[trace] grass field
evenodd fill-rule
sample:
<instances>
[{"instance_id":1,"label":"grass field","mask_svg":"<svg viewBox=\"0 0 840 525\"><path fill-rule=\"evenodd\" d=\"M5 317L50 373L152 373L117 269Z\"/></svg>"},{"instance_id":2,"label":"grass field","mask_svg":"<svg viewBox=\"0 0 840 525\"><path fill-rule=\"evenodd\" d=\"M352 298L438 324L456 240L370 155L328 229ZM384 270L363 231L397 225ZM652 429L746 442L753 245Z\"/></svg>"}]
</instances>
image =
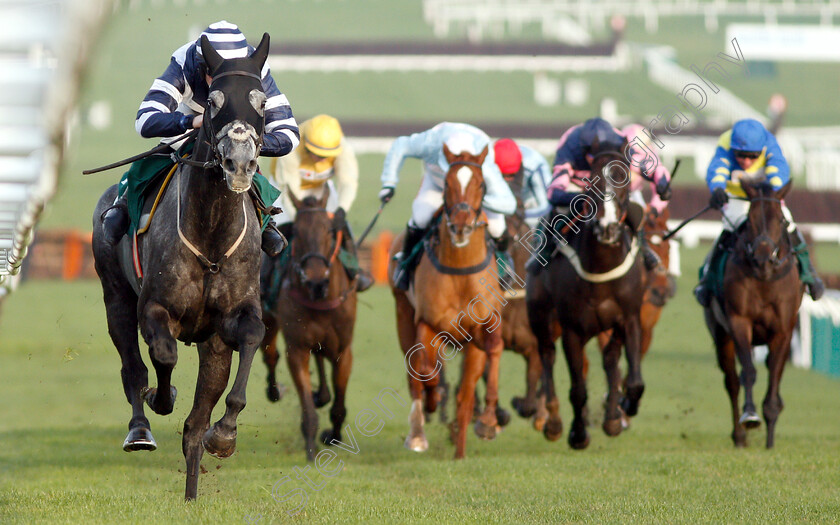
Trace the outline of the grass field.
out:
<instances>
[{"instance_id":1,"label":"grass field","mask_svg":"<svg viewBox=\"0 0 840 525\"><path fill-rule=\"evenodd\" d=\"M180 393L172 416L149 415L160 448L156 452L126 454L120 448L129 414L119 378L119 359L106 334L99 283L26 282L6 302L0 324L0 397L7 400L0 426L0 517L1 523L243 523L261 516L259 523L558 523L837 523L840 513L840 381L789 366L781 386L787 409L780 417L775 450L763 449L763 429L749 434L750 448L738 451L731 445L728 402L701 315L689 292L702 250L685 251L678 295L666 308L643 371L647 386L640 414L629 431L611 440L593 425L591 446L583 453L570 450L564 440L551 444L517 417L494 442L480 442L471 432L465 461L455 463L445 428L437 422L428 427L431 449L422 455L403 450L407 410L391 403L396 415L374 438L357 435L359 455L338 451L345 468L334 478L311 477L323 486L320 492L307 488L308 503L296 518L285 515L294 502L277 503L270 494L275 483L288 474L291 480L278 495L305 484L295 479L292 468L305 468L297 398L292 390L279 404L269 404L264 395L264 368L258 359L252 370L247 406L239 420L238 453L223 462L205 455L198 502L183 504L184 467L179 435L191 404L197 364L194 349L182 347L173 380ZM387 289L378 286L361 297L354 352L354 369L348 393L348 424L385 387L407 398L402 357L396 342L392 300ZM504 406L523 390L524 364L519 356L505 354L502 365L501 399ZM596 351L591 347L590 408L598 422L604 382ZM568 428L572 414L567 400L568 378L562 358L557 368L562 415ZM760 404L766 382L766 371L760 366L757 393ZM281 363L279 381L291 385L285 364ZM321 425L328 423L327 408L320 410Z\"/></svg>"}]
</instances>

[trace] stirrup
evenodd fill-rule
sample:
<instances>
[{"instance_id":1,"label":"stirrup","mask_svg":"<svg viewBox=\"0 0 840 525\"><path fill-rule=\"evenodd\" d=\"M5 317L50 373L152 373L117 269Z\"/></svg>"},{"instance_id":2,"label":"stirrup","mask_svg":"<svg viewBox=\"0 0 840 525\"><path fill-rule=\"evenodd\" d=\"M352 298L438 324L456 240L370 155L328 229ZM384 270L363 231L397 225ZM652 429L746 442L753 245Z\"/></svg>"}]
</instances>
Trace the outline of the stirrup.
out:
<instances>
[{"instance_id":1,"label":"stirrup","mask_svg":"<svg viewBox=\"0 0 840 525\"><path fill-rule=\"evenodd\" d=\"M111 246L116 246L127 233L129 228L128 208L124 200L120 199L114 204L103 211L100 217L102 224L104 241Z\"/></svg>"}]
</instances>

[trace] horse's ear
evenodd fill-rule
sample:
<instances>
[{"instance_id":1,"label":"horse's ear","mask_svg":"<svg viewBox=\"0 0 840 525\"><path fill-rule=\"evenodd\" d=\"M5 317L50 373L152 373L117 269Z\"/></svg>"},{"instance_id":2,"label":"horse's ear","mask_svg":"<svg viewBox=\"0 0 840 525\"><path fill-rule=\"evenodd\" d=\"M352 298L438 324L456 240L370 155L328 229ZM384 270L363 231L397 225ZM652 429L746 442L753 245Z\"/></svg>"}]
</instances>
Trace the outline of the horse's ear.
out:
<instances>
[{"instance_id":1,"label":"horse's ear","mask_svg":"<svg viewBox=\"0 0 840 525\"><path fill-rule=\"evenodd\" d=\"M791 180L774 193L776 193L776 198L780 200L784 199L790 190L793 182L791 178Z\"/></svg>"},{"instance_id":2,"label":"horse's ear","mask_svg":"<svg viewBox=\"0 0 840 525\"><path fill-rule=\"evenodd\" d=\"M262 69L267 59L268 54L269 50L269 44L270 38L268 33L264 33L264 34L259 44L255 50L251 55L251 59L257 62L260 69Z\"/></svg>"},{"instance_id":3,"label":"horse's ear","mask_svg":"<svg viewBox=\"0 0 840 525\"><path fill-rule=\"evenodd\" d=\"M206 35L202 35L200 39L201 51L208 69L208 74L212 77L218 68L224 61L224 60L212 46L209 41Z\"/></svg>"},{"instance_id":4,"label":"horse's ear","mask_svg":"<svg viewBox=\"0 0 840 525\"><path fill-rule=\"evenodd\" d=\"M324 192L320 199L319 198L318 204L320 208L326 208L330 195L330 189L329 185L324 184Z\"/></svg>"},{"instance_id":5,"label":"horse's ear","mask_svg":"<svg viewBox=\"0 0 840 525\"><path fill-rule=\"evenodd\" d=\"M302 202L299 200L291 189L288 189L288 194L291 201L296 210L300 210L303 206Z\"/></svg>"},{"instance_id":6,"label":"horse's ear","mask_svg":"<svg viewBox=\"0 0 840 525\"><path fill-rule=\"evenodd\" d=\"M478 156L478 164L483 164L486 157L489 151L489 145L485 145L485 146Z\"/></svg>"},{"instance_id":7,"label":"horse's ear","mask_svg":"<svg viewBox=\"0 0 840 525\"><path fill-rule=\"evenodd\" d=\"M456 155L451 152L446 144L443 144L443 149L444 155L448 163L450 164L456 159Z\"/></svg>"},{"instance_id":8,"label":"horse's ear","mask_svg":"<svg viewBox=\"0 0 840 525\"><path fill-rule=\"evenodd\" d=\"M758 192L758 188L756 182L752 179L748 177L740 177L740 184L742 189L745 193L748 199L752 199L756 197Z\"/></svg>"}]
</instances>

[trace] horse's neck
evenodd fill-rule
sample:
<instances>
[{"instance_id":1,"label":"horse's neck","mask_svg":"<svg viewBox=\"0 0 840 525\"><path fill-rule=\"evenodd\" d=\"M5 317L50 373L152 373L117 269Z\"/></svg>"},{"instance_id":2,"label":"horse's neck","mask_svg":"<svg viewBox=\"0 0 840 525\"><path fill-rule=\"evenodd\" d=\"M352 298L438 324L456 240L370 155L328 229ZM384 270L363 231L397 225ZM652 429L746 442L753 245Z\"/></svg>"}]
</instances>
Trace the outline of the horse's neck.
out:
<instances>
[{"instance_id":1,"label":"horse's neck","mask_svg":"<svg viewBox=\"0 0 840 525\"><path fill-rule=\"evenodd\" d=\"M620 241L613 244L607 244L600 242L591 227L584 227L579 234L573 237L572 243L583 266L590 271L607 271L612 269L623 262L624 258L631 249L632 236L625 227Z\"/></svg>"},{"instance_id":2,"label":"horse's neck","mask_svg":"<svg viewBox=\"0 0 840 525\"><path fill-rule=\"evenodd\" d=\"M485 242L485 226L477 226L471 235L469 244L467 246L460 248L455 247L451 240L451 236L446 226L445 221L441 221L438 230L438 234L439 241L435 248L438 259L444 265L456 268L468 267L480 264L487 258L487 246Z\"/></svg>"}]
</instances>

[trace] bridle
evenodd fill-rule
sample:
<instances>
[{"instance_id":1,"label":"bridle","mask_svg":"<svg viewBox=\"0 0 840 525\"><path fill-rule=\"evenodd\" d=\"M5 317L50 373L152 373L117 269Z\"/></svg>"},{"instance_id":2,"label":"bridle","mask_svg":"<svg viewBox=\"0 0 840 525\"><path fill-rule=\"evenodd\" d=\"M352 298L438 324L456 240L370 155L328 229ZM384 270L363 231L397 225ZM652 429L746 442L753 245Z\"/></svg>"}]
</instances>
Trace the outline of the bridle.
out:
<instances>
[{"instance_id":1,"label":"bridle","mask_svg":"<svg viewBox=\"0 0 840 525\"><path fill-rule=\"evenodd\" d=\"M295 249L296 245L293 238L291 249L292 267L302 282L306 280L304 270L306 263L311 259L321 260L327 267L325 275L328 279L330 275L330 270L337 257L341 247L343 239L343 230L339 229L336 234L334 247L330 250L329 257L318 251L311 251L296 259ZM327 211L323 208L304 208L297 211L298 214L308 212L320 212Z\"/></svg>"},{"instance_id":2,"label":"bridle","mask_svg":"<svg viewBox=\"0 0 840 525\"><path fill-rule=\"evenodd\" d=\"M756 267L759 265L755 255L755 246L763 242L767 242L773 247L773 251L770 257L770 262L776 267L780 267L788 261L792 255L792 249L784 257L779 258L780 245L767 234L767 224L766 215L764 212L764 202L771 202L781 204L781 200L773 197L759 196L749 199L751 207L753 202L759 202L761 208L760 213L762 221L761 226L761 233L751 241L746 243L745 250L747 259L751 265ZM786 230L787 222L783 215L780 221L783 232ZM787 237L783 234L782 239Z\"/></svg>"},{"instance_id":3,"label":"bridle","mask_svg":"<svg viewBox=\"0 0 840 525\"><path fill-rule=\"evenodd\" d=\"M482 179L481 186L481 198L479 201L479 206L474 208L464 201L458 203L451 207L446 199L448 184L447 180L444 183L444 194L443 213L445 220L446 227L451 235L455 235L457 226L452 223L451 218L451 214L461 211L468 212L472 211L474 216L472 223L464 227L466 236L471 234L475 228L486 225L486 221L478 220L481 216L481 205L486 194L486 183ZM467 166L482 169L482 165L475 162L469 161L456 160L450 163L450 170L456 166Z\"/></svg>"}]
</instances>

